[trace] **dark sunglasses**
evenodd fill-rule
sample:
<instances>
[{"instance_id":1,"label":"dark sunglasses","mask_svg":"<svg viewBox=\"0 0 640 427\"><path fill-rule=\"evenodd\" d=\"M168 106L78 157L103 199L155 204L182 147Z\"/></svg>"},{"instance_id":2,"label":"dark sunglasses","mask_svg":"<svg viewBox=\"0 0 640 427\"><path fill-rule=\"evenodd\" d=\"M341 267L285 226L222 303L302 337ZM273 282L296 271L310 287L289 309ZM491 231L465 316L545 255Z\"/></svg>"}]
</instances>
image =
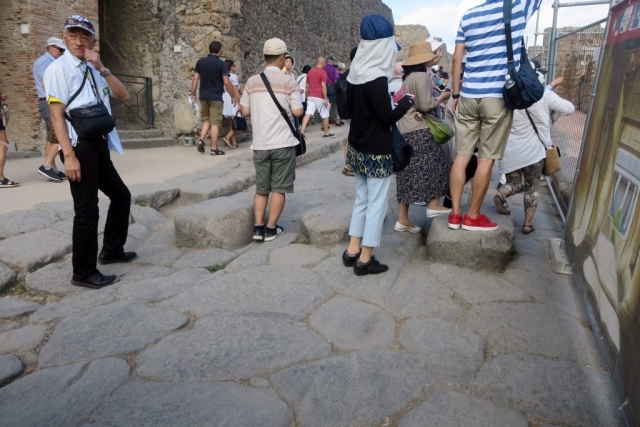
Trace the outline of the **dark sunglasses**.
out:
<instances>
[{"instance_id":1,"label":"dark sunglasses","mask_svg":"<svg viewBox=\"0 0 640 427\"><path fill-rule=\"evenodd\" d=\"M92 24L88 22L79 20L74 18L68 18L65 23L65 27L70 26L79 26L93 33L94 32L94 28Z\"/></svg>"},{"instance_id":2,"label":"dark sunglasses","mask_svg":"<svg viewBox=\"0 0 640 427\"><path fill-rule=\"evenodd\" d=\"M60 53L64 53L65 51L65 49L63 49L57 46L52 46L55 47Z\"/></svg>"}]
</instances>

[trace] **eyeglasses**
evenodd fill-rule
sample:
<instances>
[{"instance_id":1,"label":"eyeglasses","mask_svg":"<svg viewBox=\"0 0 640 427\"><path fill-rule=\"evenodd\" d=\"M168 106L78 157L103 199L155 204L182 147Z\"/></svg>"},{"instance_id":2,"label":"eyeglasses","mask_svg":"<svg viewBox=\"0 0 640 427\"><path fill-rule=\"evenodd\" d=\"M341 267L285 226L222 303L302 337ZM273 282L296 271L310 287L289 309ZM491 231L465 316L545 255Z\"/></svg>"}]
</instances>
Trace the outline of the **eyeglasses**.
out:
<instances>
[{"instance_id":1,"label":"eyeglasses","mask_svg":"<svg viewBox=\"0 0 640 427\"><path fill-rule=\"evenodd\" d=\"M65 51L65 49L63 49L57 46L52 46L55 47L60 53L64 53Z\"/></svg>"},{"instance_id":2,"label":"eyeglasses","mask_svg":"<svg viewBox=\"0 0 640 427\"><path fill-rule=\"evenodd\" d=\"M68 18L65 23L65 27L72 26L79 26L87 30L92 33L96 32L95 31L93 25L89 22L82 20L81 20L74 18Z\"/></svg>"}]
</instances>

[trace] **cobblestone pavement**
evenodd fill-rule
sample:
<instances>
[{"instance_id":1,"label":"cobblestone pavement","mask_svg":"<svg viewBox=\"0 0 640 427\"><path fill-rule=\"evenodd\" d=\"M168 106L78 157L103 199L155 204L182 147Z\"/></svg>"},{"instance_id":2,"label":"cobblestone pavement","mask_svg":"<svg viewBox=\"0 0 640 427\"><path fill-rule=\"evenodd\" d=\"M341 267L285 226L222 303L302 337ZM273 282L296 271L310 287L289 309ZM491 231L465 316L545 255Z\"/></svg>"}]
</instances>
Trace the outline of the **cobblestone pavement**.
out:
<instances>
[{"instance_id":1,"label":"cobblestone pavement","mask_svg":"<svg viewBox=\"0 0 640 427\"><path fill-rule=\"evenodd\" d=\"M357 278L340 260L354 189L353 179L342 175L342 153L311 146L322 158L297 169L296 192L288 198L281 224L287 233L270 243L251 243L238 248L189 248L175 244L175 219L184 208L182 198L172 201L175 186L189 183L195 201L204 194L193 182L205 180L211 185L232 186L230 176L210 171L137 193L147 206L134 206L128 247L138 250L139 259L132 264L106 266L102 272L122 274L121 282L98 292L69 286L70 203L43 205L37 210L13 214L14 228L0 228L0 259L11 267L3 275L17 274L27 288L0 299L0 421L7 426L439 426L623 426L616 398L572 278L552 274L545 249L549 238L560 234L561 225L546 193L535 219L538 231L525 237L520 231L523 216L521 195L511 198L517 253L502 271L480 271L427 262L423 235L393 232L396 206L392 190L378 258L391 266L388 273ZM250 179L217 204L241 199L253 191ZM421 207L411 206L411 217L427 233L430 225ZM239 159L233 176L244 181L248 159ZM328 220L313 230L320 221L300 221L313 209ZM323 236L323 245L309 244L311 231ZM46 238L51 248L37 249L38 238ZM488 196L486 212L496 216Z\"/></svg>"}]
</instances>

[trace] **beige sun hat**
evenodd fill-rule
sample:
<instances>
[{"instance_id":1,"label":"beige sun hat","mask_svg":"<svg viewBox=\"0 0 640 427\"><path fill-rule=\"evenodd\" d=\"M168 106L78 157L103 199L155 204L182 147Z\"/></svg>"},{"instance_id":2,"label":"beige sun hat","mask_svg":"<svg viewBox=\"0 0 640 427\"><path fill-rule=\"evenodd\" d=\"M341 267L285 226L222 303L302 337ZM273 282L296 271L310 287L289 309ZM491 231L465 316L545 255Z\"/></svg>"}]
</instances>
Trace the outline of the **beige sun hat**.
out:
<instances>
[{"instance_id":1,"label":"beige sun hat","mask_svg":"<svg viewBox=\"0 0 640 427\"><path fill-rule=\"evenodd\" d=\"M407 66L422 64L430 61L435 58L435 56L432 50L431 44L426 41L422 40L412 42L409 47L409 56L402 65Z\"/></svg>"}]
</instances>

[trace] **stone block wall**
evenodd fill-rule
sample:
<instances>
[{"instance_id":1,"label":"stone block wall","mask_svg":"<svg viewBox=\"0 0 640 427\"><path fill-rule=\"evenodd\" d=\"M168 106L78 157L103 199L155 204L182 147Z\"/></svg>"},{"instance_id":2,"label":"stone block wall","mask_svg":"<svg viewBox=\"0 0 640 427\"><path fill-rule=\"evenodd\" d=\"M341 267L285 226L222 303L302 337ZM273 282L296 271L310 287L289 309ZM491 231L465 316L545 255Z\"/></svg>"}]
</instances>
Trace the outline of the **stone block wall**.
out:
<instances>
[{"instance_id":1,"label":"stone block wall","mask_svg":"<svg viewBox=\"0 0 640 427\"><path fill-rule=\"evenodd\" d=\"M10 111L10 115L7 133L9 140L16 143L18 150L42 150L45 142L46 130L38 111L37 95L34 84L32 73L33 62L46 51L46 39L52 36L61 37L65 18L74 13L81 13L98 23L98 9L96 0L59 0L55 1L39 0L3 0L0 9L0 27L2 31L2 43L0 43L0 91L6 93ZM29 34L21 34L21 24L29 24Z\"/></svg>"},{"instance_id":2,"label":"stone block wall","mask_svg":"<svg viewBox=\"0 0 640 427\"><path fill-rule=\"evenodd\" d=\"M398 54L398 61L403 61L407 59L409 54L409 47L412 42L420 40L425 40L431 37L430 33L426 27L422 25L398 25L395 27L396 33L396 38L402 49ZM443 56L438 65L442 66L444 70L450 74L452 69L452 55L447 49L446 43L442 46L443 50ZM441 41L443 40L437 37L432 37L436 40Z\"/></svg>"}]
</instances>

